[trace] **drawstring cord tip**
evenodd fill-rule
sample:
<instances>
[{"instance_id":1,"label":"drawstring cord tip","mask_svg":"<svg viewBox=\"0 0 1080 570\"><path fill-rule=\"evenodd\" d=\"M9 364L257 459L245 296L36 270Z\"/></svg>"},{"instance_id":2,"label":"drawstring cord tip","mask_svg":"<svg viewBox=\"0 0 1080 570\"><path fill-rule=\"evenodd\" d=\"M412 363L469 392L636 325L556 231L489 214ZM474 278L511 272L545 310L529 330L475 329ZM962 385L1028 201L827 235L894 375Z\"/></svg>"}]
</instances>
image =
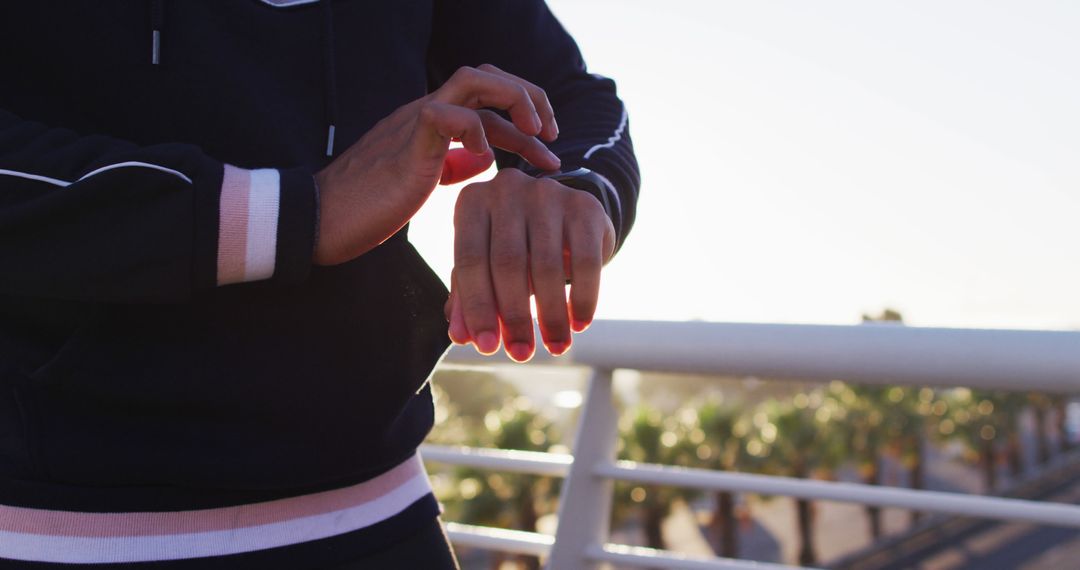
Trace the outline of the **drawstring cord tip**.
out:
<instances>
[{"instance_id":1,"label":"drawstring cord tip","mask_svg":"<svg viewBox=\"0 0 1080 570\"><path fill-rule=\"evenodd\" d=\"M157 66L160 62L160 31L156 29L153 30L152 49L152 64Z\"/></svg>"},{"instance_id":2,"label":"drawstring cord tip","mask_svg":"<svg viewBox=\"0 0 1080 570\"><path fill-rule=\"evenodd\" d=\"M330 124L328 128L327 144L326 151L326 156L330 157L333 156L333 152L335 135L335 125Z\"/></svg>"}]
</instances>

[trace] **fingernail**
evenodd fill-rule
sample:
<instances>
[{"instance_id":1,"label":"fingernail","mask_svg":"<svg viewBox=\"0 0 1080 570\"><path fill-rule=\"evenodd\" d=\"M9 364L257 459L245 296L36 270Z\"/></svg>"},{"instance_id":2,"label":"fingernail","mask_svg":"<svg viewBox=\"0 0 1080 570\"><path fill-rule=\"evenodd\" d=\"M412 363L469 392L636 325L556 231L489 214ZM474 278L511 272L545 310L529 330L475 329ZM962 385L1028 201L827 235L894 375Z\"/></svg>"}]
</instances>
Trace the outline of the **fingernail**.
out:
<instances>
[{"instance_id":1,"label":"fingernail","mask_svg":"<svg viewBox=\"0 0 1080 570\"><path fill-rule=\"evenodd\" d=\"M530 359L532 351L530 346L528 343L520 342L512 343L509 350L511 358L518 362L524 362Z\"/></svg>"},{"instance_id":2,"label":"fingernail","mask_svg":"<svg viewBox=\"0 0 1080 570\"><path fill-rule=\"evenodd\" d=\"M559 132L559 128L557 122L553 116L552 121L552 125L554 132L554 136L558 138Z\"/></svg>"},{"instance_id":3,"label":"fingernail","mask_svg":"<svg viewBox=\"0 0 1080 570\"><path fill-rule=\"evenodd\" d=\"M485 331L478 334L476 340L476 347L479 352L486 355L490 355L494 353L498 350L499 343L497 337L491 332Z\"/></svg>"},{"instance_id":4,"label":"fingernail","mask_svg":"<svg viewBox=\"0 0 1080 570\"><path fill-rule=\"evenodd\" d=\"M533 130L538 133L542 128L542 123L540 118L538 114L534 114L532 124L533 122Z\"/></svg>"},{"instance_id":5,"label":"fingernail","mask_svg":"<svg viewBox=\"0 0 1080 570\"><path fill-rule=\"evenodd\" d=\"M452 319L448 327L448 335L455 344L465 344L468 342L469 338L468 332L459 319Z\"/></svg>"},{"instance_id":6,"label":"fingernail","mask_svg":"<svg viewBox=\"0 0 1080 570\"><path fill-rule=\"evenodd\" d=\"M549 150L548 149L547 153L550 159L556 163L557 164L561 164L561 159L551 151Z\"/></svg>"},{"instance_id":7,"label":"fingernail","mask_svg":"<svg viewBox=\"0 0 1080 570\"><path fill-rule=\"evenodd\" d=\"M462 339L462 337L455 335L455 331L451 329L448 330L448 335L450 339L454 344L459 345L466 344L467 341Z\"/></svg>"},{"instance_id":8,"label":"fingernail","mask_svg":"<svg viewBox=\"0 0 1080 570\"><path fill-rule=\"evenodd\" d=\"M548 350L552 355L557 356L561 355L567 351L569 347L569 343L557 341L553 342L546 343Z\"/></svg>"},{"instance_id":9,"label":"fingernail","mask_svg":"<svg viewBox=\"0 0 1080 570\"><path fill-rule=\"evenodd\" d=\"M579 319L573 319L571 323L572 328L574 331L579 333L582 332L588 328L590 323Z\"/></svg>"}]
</instances>

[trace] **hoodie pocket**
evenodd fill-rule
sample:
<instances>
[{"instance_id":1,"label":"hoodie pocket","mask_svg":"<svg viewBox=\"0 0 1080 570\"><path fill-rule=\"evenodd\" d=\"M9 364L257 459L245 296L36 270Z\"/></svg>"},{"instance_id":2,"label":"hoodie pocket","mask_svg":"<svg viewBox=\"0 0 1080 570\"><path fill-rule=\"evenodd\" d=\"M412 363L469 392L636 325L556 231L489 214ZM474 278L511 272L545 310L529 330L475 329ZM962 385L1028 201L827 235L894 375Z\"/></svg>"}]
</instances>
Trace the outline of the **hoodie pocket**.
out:
<instances>
[{"instance_id":1,"label":"hoodie pocket","mask_svg":"<svg viewBox=\"0 0 1080 570\"><path fill-rule=\"evenodd\" d=\"M28 374L29 383L38 387L48 387L62 381L72 370L82 358L87 346L92 341L93 331L100 316L96 311L82 324L77 327L59 347L49 359Z\"/></svg>"},{"instance_id":2,"label":"hoodie pocket","mask_svg":"<svg viewBox=\"0 0 1080 570\"><path fill-rule=\"evenodd\" d=\"M294 488L352 476L395 461L418 444L430 426L430 396L420 389L449 344L442 310L446 288L409 243L398 237L342 267L315 268L306 284L289 288L265 282L222 288L188 305L115 306L74 339L38 376L42 419L41 439L45 465L59 479L99 484L166 484L221 488Z\"/></svg>"}]
</instances>

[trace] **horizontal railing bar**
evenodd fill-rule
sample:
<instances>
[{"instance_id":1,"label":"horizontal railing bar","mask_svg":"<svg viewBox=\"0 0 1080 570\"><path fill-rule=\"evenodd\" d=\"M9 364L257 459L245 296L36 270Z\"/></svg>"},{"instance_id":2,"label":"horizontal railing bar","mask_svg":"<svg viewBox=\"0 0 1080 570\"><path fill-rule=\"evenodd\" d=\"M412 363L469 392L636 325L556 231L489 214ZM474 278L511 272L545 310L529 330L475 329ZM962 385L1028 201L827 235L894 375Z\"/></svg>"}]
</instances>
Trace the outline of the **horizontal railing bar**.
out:
<instances>
[{"instance_id":1,"label":"horizontal railing bar","mask_svg":"<svg viewBox=\"0 0 1080 570\"><path fill-rule=\"evenodd\" d=\"M587 549L586 556L593 561L608 562L640 567L662 567L666 570L805 570L809 567L797 567L768 563L722 558L710 558L682 555L666 551L626 545L607 544L602 547L594 545Z\"/></svg>"},{"instance_id":2,"label":"horizontal railing bar","mask_svg":"<svg viewBox=\"0 0 1080 570\"><path fill-rule=\"evenodd\" d=\"M595 321L588 334L576 336L570 353L556 359L539 353L533 363L585 366L599 368L820 380L840 379L856 383L968 386L973 388L1072 391L1080 390L1080 331L1046 331L927 328L885 324L870 324L849 326L643 321ZM452 348L448 361L456 364L512 362L504 356L482 357L469 347L461 346Z\"/></svg>"},{"instance_id":3,"label":"horizontal railing bar","mask_svg":"<svg viewBox=\"0 0 1080 570\"><path fill-rule=\"evenodd\" d=\"M515 450L507 450L425 444L420 447L420 454L424 461L509 472L560 477L565 477L573 460L573 455Z\"/></svg>"},{"instance_id":4,"label":"horizontal railing bar","mask_svg":"<svg viewBox=\"0 0 1080 570\"><path fill-rule=\"evenodd\" d=\"M892 507L995 519L1023 521L1059 526L1080 528L1080 506L1015 499L827 481L808 480L793 478L619 461L614 464L599 464L594 471L597 475L619 480L721 491L725 490ZM421 447L421 455L426 461L500 471L560 477L565 475L573 459L571 455L524 451L444 446L426 444Z\"/></svg>"},{"instance_id":5,"label":"horizontal railing bar","mask_svg":"<svg viewBox=\"0 0 1080 570\"><path fill-rule=\"evenodd\" d=\"M463 546L510 553L540 556L547 556L554 543L554 537L537 533L447 522L445 524L448 537L455 546Z\"/></svg>"},{"instance_id":6,"label":"horizontal railing bar","mask_svg":"<svg viewBox=\"0 0 1080 570\"><path fill-rule=\"evenodd\" d=\"M891 507L1011 521L1022 521L1062 527L1080 528L1080 506L1005 498L865 485L861 484L798 479L794 478L657 465L619 461L612 464L598 464L595 470L596 475L618 480L720 491L735 491Z\"/></svg>"},{"instance_id":7,"label":"horizontal railing bar","mask_svg":"<svg viewBox=\"0 0 1080 570\"><path fill-rule=\"evenodd\" d=\"M794 570L799 567L732 559L697 557L648 548L614 544L607 544L603 548L593 545L586 554L591 560L612 562L647 567L662 564L664 568L674 570L688 569L755 570ZM447 522L446 526L448 537L456 545L515 554L547 556L554 543L554 537L537 533Z\"/></svg>"}]
</instances>

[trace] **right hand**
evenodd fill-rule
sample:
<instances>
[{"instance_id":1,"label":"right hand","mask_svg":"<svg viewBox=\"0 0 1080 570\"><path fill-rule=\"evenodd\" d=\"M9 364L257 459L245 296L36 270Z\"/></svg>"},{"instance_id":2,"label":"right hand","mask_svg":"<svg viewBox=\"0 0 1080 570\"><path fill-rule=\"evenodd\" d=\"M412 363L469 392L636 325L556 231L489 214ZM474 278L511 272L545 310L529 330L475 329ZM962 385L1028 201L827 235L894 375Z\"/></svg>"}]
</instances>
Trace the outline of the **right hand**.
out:
<instances>
[{"instance_id":1,"label":"right hand","mask_svg":"<svg viewBox=\"0 0 1080 570\"><path fill-rule=\"evenodd\" d=\"M494 160L491 145L517 154L540 169L557 170L560 161L536 137L552 142L558 133L552 108L543 91L522 79L486 64L477 68L461 67L441 88L392 112L315 176L320 189L320 217L319 240L313 261L318 265L342 264L372 249L396 233L419 210L437 184L450 184L465 180L487 169ZM511 122L484 108L508 111ZM449 150L451 140L460 140L464 148Z\"/></svg>"}]
</instances>

